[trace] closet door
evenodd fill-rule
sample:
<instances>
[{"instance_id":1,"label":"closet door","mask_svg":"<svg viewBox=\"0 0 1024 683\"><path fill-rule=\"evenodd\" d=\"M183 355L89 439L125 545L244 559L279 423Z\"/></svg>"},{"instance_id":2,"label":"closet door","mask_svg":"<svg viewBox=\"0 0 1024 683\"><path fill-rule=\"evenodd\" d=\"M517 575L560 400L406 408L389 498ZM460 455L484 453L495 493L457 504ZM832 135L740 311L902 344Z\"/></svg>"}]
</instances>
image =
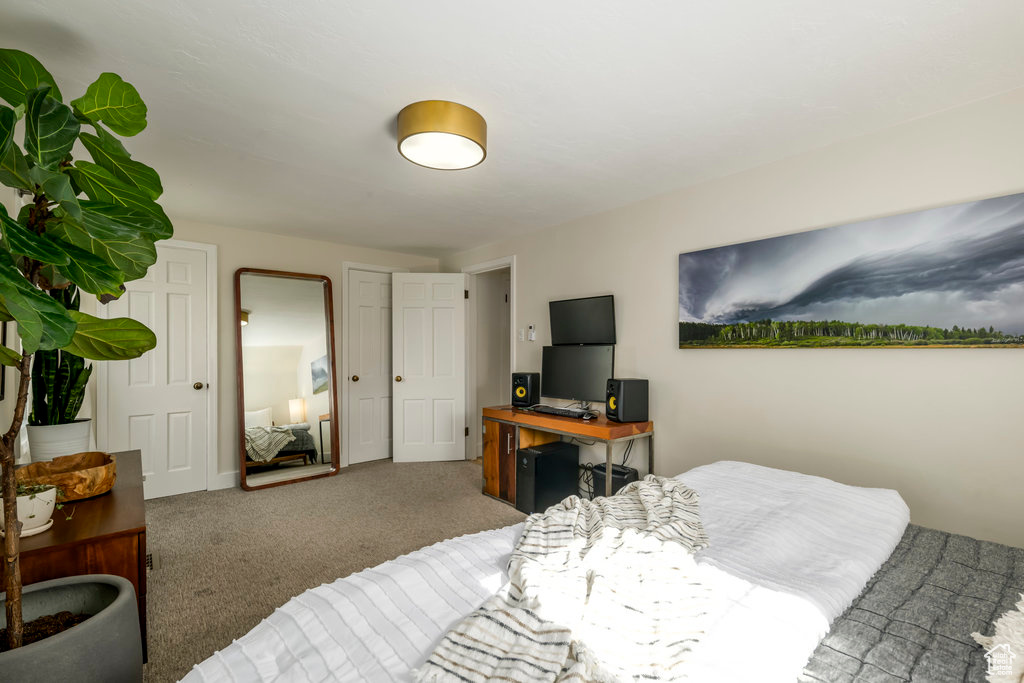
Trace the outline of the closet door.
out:
<instances>
[{"instance_id":1,"label":"closet door","mask_svg":"<svg viewBox=\"0 0 1024 683\"><path fill-rule=\"evenodd\" d=\"M345 426L348 436L348 463L353 464L391 457L392 429L392 376L391 372L392 316L392 273L349 270L348 283L348 361L347 365L348 405L349 418Z\"/></svg>"},{"instance_id":2,"label":"closet door","mask_svg":"<svg viewBox=\"0 0 1024 683\"><path fill-rule=\"evenodd\" d=\"M465 274L397 273L393 275L393 352L392 356L394 445L393 456L396 462L459 460L465 459L466 420L465 405Z\"/></svg>"}]
</instances>

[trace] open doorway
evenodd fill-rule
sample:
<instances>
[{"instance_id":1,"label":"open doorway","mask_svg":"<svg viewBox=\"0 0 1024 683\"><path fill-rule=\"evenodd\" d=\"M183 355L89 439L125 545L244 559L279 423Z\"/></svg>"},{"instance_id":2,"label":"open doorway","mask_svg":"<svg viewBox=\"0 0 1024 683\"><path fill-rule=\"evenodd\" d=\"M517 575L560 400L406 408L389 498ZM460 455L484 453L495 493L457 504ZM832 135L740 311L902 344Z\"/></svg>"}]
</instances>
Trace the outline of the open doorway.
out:
<instances>
[{"instance_id":1,"label":"open doorway","mask_svg":"<svg viewBox=\"0 0 1024 683\"><path fill-rule=\"evenodd\" d=\"M483 445L481 411L483 407L510 404L514 347L513 342L514 290L513 261L509 258L465 268L469 297L467 301L467 422L469 430L466 447L466 458L472 460L481 456Z\"/></svg>"}]
</instances>

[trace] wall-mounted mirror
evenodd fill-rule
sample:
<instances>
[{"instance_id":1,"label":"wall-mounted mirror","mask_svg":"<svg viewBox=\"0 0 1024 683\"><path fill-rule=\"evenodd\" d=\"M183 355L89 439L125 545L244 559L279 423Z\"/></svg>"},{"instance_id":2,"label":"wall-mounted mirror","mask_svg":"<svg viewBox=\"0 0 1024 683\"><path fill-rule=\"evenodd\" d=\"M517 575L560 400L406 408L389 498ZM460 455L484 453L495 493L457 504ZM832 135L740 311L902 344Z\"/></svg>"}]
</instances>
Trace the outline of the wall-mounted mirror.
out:
<instances>
[{"instance_id":1,"label":"wall-mounted mirror","mask_svg":"<svg viewBox=\"0 0 1024 683\"><path fill-rule=\"evenodd\" d=\"M325 276L246 268L235 273L235 287L241 487L250 490L336 474L339 468L339 431L335 376L333 311L331 281Z\"/></svg>"}]
</instances>

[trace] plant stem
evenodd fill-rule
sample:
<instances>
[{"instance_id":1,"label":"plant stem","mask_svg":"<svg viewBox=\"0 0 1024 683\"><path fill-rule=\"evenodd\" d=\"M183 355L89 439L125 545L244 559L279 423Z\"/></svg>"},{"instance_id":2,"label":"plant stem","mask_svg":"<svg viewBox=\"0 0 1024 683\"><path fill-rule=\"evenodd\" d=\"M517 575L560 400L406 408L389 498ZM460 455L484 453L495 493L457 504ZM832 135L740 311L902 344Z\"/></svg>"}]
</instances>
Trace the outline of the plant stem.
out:
<instances>
[{"instance_id":1,"label":"plant stem","mask_svg":"<svg viewBox=\"0 0 1024 683\"><path fill-rule=\"evenodd\" d=\"M5 611L9 650L22 646L23 624L21 599L22 587L19 558L21 525L17 513L17 488L15 471L14 444L22 423L27 400L30 376L31 354L24 354L21 359L17 401L10 429L0 440L0 463L2 482L5 535L4 542Z\"/></svg>"},{"instance_id":2,"label":"plant stem","mask_svg":"<svg viewBox=\"0 0 1024 683\"><path fill-rule=\"evenodd\" d=\"M17 514L17 487L15 467L14 446L24 420L31 374L32 354L23 353L19 367L19 382L17 400L10 428L0 440L0 490L2 490L5 534L4 541L4 566L5 610L8 638L8 646L10 650L20 647L23 639L22 588L19 557L21 524ZM40 198L37 194L32 215L29 221L29 228L38 232L45 227L46 212L44 207L41 213L37 210L41 207ZM33 260L28 263L27 278L34 287L37 283L41 264Z\"/></svg>"}]
</instances>

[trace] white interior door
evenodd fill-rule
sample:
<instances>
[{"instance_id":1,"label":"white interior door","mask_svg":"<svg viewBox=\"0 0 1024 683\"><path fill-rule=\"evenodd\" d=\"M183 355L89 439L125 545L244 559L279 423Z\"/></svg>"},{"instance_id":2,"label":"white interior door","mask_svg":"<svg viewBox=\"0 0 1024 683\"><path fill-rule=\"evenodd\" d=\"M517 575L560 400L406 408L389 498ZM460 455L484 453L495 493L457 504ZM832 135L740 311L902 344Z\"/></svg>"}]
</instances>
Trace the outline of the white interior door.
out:
<instances>
[{"instance_id":1,"label":"white interior door","mask_svg":"<svg viewBox=\"0 0 1024 683\"><path fill-rule=\"evenodd\" d=\"M391 457L392 429L391 422L392 394L391 359L392 293L392 273L372 272L353 269L349 271L347 287L348 293L347 362L348 407L349 419L343 426L347 435L348 463L353 464Z\"/></svg>"},{"instance_id":2,"label":"white interior door","mask_svg":"<svg viewBox=\"0 0 1024 683\"><path fill-rule=\"evenodd\" d=\"M208 464L209 367L208 348L208 253L201 249L157 244L158 260L143 279L126 283L126 293L106 306L108 317L127 316L144 323L157 335L157 346L136 360L107 363L104 419L105 451L141 449L145 498L152 498L206 489Z\"/></svg>"},{"instance_id":3,"label":"white interior door","mask_svg":"<svg viewBox=\"0 0 1024 683\"><path fill-rule=\"evenodd\" d=\"M463 460L465 450L465 274L396 273L393 277L393 343L392 370L395 375L393 385L394 438L393 457L396 462L449 460Z\"/></svg>"}]
</instances>

